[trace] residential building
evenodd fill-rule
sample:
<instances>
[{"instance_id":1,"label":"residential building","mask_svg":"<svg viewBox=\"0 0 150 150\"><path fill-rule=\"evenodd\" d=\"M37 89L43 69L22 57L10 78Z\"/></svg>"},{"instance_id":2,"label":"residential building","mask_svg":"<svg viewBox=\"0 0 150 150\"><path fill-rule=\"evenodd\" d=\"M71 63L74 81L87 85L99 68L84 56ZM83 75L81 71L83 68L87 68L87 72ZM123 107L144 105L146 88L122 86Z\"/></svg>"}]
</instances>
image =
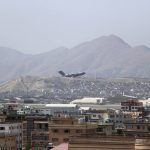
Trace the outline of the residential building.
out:
<instances>
[{"instance_id":1,"label":"residential building","mask_svg":"<svg viewBox=\"0 0 150 150\"><path fill-rule=\"evenodd\" d=\"M48 121L34 121L34 129L31 133L31 146L32 148L36 148L36 147L40 149L40 148L42 149L47 148L49 141L49 136L48 125Z\"/></svg>"},{"instance_id":2,"label":"residential building","mask_svg":"<svg viewBox=\"0 0 150 150\"><path fill-rule=\"evenodd\" d=\"M142 109L143 107L143 103L138 101L139 100L130 100L122 102L121 103L121 110L124 111L138 111Z\"/></svg>"},{"instance_id":3,"label":"residential building","mask_svg":"<svg viewBox=\"0 0 150 150\"><path fill-rule=\"evenodd\" d=\"M94 124L87 122L83 122L80 124L79 125L78 121L73 119L74 118L66 117L65 118L59 117L55 117L51 119L49 123L49 134L50 138L49 136L50 142L51 142L55 145L62 144L60 143L68 142L70 137L71 136L83 134L94 134L96 133L97 125L98 124Z\"/></svg>"},{"instance_id":4,"label":"residential building","mask_svg":"<svg viewBox=\"0 0 150 150\"><path fill-rule=\"evenodd\" d=\"M114 126L114 128L118 128L119 126L119 128L123 126L123 120L124 116L122 111L120 110L113 109L109 109L107 110L108 116L108 118L104 121L107 123L112 123Z\"/></svg>"},{"instance_id":5,"label":"residential building","mask_svg":"<svg viewBox=\"0 0 150 150\"><path fill-rule=\"evenodd\" d=\"M0 150L5 150L7 149L10 150L8 149L13 150L17 150L16 136L13 135L0 133ZM21 148L19 149L21 150Z\"/></svg>"},{"instance_id":6,"label":"residential building","mask_svg":"<svg viewBox=\"0 0 150 150\"><path fill-rule=\"evenodd\" d=\"M111 149L118 150L135 150L135 141L134 137L130 137L114 136L105 136L90 134L88 135L82 135L74 137L71 137L69 141L69 146L68 150L102 150L113 150Z\"/></svg>"},{"instance_id":7,"label":"residential building","mask_svg":"<svg viewBox=\"0 0 150 150\"><path fill-rule=\"evenodd\" d=\"M46 120L47 122L48 120L47 116L26 116L23 122L22 123L22 146L24 150L26 146L30 146L29 147L36 145L39 141L43 141L44 139L44 137L46 141L47 139L47 137L45 137L47 135L47 131L48 127ZM44 132L43 139L39 137L41 132ZM43 144L45 143L40 142Z\"/></svg>"},{"instance_id":8,"label":"residential building","mask_svg":"<svg viewBox=\"0 0 150 150\"><path fill-rule=\"evenodd\" d=\"M150 122L125 122L124 125L124 131L123 129L124 135L128 136L143 137L150 137L150 133L149 135L150 131Z\"/></svg>"},{"instance_id":9,"label":"residential building","mask_svg":"<svg viewBox=\"0 0 150 150\"><path fill-rule=\"evenodd\" d=\"M17 150L21 150L22 146L22 123L18 122L20 123L13 122L15 123L11 122L10 123L6 122L2 122L4 123L0 123L0 134L2 134L13 137L13 135L16 139L16 148Z\"/></svg>"}]
</instances>

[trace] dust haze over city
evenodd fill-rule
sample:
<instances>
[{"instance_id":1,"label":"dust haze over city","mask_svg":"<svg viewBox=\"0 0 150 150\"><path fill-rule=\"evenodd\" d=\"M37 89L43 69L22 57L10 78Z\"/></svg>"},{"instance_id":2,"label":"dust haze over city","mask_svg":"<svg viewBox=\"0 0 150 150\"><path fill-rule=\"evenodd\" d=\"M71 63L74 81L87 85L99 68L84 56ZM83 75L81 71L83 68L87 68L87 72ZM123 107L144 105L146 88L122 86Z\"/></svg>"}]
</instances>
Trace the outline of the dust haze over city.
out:
<instances>
[{"instance_id":1,"label":"dust haze over city","mask_svg":"<svg viewBox=\"0 0 150 150\"><path fill-rule=\"evenodd\" d=\"M150 33L149 29L150 25L150 0L44 0L0 0L0 149L24 150L38 149L47 150L51 149L64 150L83 150L87 149L92 150L103 149L101 150L116 149L140 150L150 149L150 62Z\"/></svg>"}]
</instances>

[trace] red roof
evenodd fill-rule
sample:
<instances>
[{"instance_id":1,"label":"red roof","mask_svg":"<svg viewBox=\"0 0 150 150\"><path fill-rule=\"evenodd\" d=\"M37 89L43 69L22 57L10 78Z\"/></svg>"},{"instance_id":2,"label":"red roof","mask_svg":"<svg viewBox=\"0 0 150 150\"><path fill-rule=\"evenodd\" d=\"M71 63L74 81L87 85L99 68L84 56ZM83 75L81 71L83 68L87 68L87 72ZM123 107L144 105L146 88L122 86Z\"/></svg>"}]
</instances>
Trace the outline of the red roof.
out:
<instances>
[{"instance_id":1,"label":"red roof","mask_svg":"<svg viewBox=\"0 0 150 150\"><path fill-rule=\"evenodd\" d=\"M63 143L59 145L54 147L55 148L50 149L53 150L68 150L68 143Z\"/></svg>"}]
</instances>

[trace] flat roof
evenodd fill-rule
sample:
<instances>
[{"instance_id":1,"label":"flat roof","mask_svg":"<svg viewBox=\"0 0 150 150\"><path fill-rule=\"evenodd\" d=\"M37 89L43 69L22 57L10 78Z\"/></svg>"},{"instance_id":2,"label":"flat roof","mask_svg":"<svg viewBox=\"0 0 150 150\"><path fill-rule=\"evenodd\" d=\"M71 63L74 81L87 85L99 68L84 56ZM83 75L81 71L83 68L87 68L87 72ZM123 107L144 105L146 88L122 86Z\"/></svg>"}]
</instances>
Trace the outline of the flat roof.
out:
<instances>
[{"instance_id":1,"label":"flat roof","mask_svg":"<svg viewBox=\"0 0 150 150\"><path fill-rule=\"evenodd\" d=\"M46 107L69 107L67 108L72 107L76 107L78 105L76 104L46 104Z\"/></svg>"}]
</instances>

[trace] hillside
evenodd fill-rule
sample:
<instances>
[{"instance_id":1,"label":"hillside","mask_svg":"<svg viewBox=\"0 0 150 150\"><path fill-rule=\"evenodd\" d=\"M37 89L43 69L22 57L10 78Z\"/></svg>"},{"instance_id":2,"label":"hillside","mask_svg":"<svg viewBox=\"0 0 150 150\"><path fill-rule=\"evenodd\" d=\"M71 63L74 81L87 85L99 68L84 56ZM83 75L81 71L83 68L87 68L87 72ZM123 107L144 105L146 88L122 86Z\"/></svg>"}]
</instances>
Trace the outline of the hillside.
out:
<instances>
[{"instance_id":1,"label":"hillside","mask_svg":"<svg viewBox=\"0 0 150 150\"><path fill-rule=\"evenodd\" d=\"M0 98L3 99L3 98L18 97L41 99L41 101L46 102L51 102L49 101L57 102L65 100L66 101L70 101L74 99L86 97L107 97L105 98L111 97L122 96L124 92L124 94L132 96L135 96L139 98L144 98L150 97L150 92L149 94L150 86L150 79L127 78L109 79L101 78L97 79L91 78L73 78L55 77L43 78L39 77L28 76L24 77L20 77L14 80L6 82L0 84ZM122 101L122 97L117 100Z\"/></svg>"},{"instance_id":2,"label":"hillside","mask_svg":"<svg viewBox=\"0 0 150 150\"><path fill-rule=\"evenodd\" d=\"M0 81L4 81L15 78L20 76L31 75L36 76L34 75L43 76L58 76L58 70L62 70L68 73L82 72L82 71L86 72L86 76L109 77L146 77L146 78L150 76L150 48L143 46L132 47L120 38L114 35L104 36L81 44L73 48L69 49L62 47L45 53L34 55L28 55L24 54L12 49L0 47Z\"/></svg>"}]
</instances>

